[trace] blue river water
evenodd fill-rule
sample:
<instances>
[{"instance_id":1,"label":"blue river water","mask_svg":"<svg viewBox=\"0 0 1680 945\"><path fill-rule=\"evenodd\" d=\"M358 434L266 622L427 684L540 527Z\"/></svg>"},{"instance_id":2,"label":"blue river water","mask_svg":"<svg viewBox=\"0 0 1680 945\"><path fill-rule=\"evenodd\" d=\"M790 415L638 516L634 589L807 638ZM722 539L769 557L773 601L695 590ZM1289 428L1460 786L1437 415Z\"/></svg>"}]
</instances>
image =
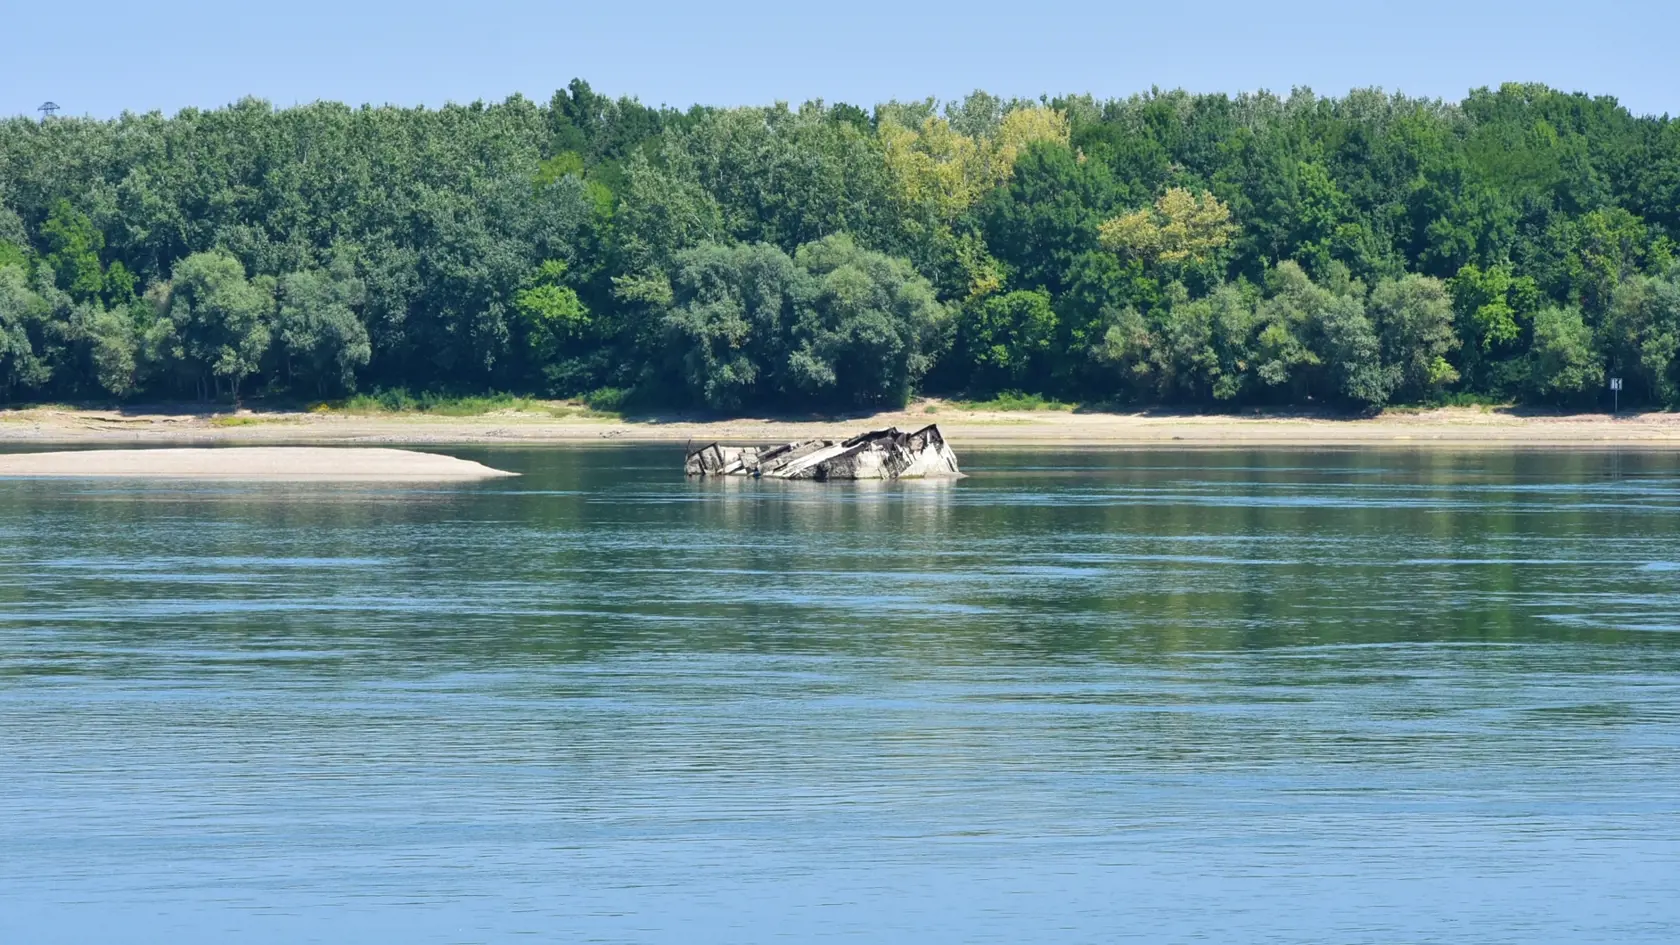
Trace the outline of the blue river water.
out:
<instances>
[{"instance_id":1,"label":"blue river water","mask_svg":"<svg viewBox=\"0 0 1680 945\"><path fill-rule=\"evenodd\" d=\"M523 476L457 487L0 480L0 943L949 942L1680 942L1680 454L1623 452L975 451L960 483L841 484L688 481L671 448L450 449Z\"/></svg>"}]
</instances>

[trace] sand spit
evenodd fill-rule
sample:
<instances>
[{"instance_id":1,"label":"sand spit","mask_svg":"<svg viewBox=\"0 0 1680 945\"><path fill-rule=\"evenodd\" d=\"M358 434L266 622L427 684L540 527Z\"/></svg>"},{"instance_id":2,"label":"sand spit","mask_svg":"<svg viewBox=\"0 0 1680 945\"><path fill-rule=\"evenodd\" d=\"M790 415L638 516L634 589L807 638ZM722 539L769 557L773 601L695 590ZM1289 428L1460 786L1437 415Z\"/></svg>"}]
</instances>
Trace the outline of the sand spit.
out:
<instances>
[{"instance_id":1,"label":"sand spit","mask_svg":"<svg viewBox=\"0 0 1680 945\"><path fill-rule=\"evenodd\" d=\"M443 455L391 448L266 446L214 448L158 448L45 452L0 455L0 477L100 477L294 481L338 481L363 482L468 480L516 475L477 463Z\"/></svg>"}]
</instances>

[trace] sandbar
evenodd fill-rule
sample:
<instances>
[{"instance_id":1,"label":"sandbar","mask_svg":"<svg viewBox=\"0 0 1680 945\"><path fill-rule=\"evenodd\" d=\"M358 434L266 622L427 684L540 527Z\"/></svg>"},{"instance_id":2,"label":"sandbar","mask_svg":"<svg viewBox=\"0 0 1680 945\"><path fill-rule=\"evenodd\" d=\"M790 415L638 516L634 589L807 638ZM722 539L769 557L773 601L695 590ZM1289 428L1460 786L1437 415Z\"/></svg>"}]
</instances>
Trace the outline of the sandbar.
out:
<instances>
[{"instance_id":1,"label":"sandbar","mask_svg":"<svg viewBox=\"0 0 1680 945\"><path fill-rule=\"evenodd\" d=\"M475 462L444 455L393 448L263 446L255 447L111 449L0 454L0 477L109 477L132 478L371 482L468 480L517 475Z\"/></svg>"}]
</instances>

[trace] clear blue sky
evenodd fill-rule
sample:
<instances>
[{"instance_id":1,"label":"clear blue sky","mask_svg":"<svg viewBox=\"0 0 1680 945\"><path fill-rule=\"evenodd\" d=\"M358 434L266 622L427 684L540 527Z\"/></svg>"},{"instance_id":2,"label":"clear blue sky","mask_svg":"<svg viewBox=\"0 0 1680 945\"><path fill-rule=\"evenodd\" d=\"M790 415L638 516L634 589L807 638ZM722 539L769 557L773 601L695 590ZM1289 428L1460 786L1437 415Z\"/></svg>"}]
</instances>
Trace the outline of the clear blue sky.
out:
<instances>
[{"instance_id":1,"label":"clear blue sky","mask_svg":"<svg viewBox=\"0 0 1680 945\"><path fill-rule=\"evenodd\" d=\"M1601 0L1595 3L1498 0L1253 3L1213 0L1192 3L1066 2L933 4L880 0L816 4L787 0L571 3L501 0L454 4L301 0L266 4L165 0L144 4L89 0L67 6L39 0L1 0L0 114L25 113L51 98L70 115L212 107L252 94L282 105L321 99L414 105L501 99L516 91L542 99L577 75L605 93L634 95L650 104L745 104L818 97L868 106L888 98L955 97L979 86L1001 95L1080 92L1119 97L1157 85L1203 91L1287 90L1301 84L1328 95L1365 85L1457 100L1470 88L1514 79L1615 96L1637 113L1680 113L1679 1Z\"/></svg>"}]
</instances>

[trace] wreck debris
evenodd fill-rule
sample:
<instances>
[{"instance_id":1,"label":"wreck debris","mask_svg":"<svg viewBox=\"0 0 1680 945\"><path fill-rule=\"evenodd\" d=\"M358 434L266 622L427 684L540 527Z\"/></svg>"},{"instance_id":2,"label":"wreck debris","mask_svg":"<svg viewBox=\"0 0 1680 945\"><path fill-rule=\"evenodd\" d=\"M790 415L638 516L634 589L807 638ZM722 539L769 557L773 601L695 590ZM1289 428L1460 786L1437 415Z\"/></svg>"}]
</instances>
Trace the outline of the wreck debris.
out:
<instances>
[{"instance_id":1,"label":"wreck debris","mask_svg":"<svg viewBox=\"0 0 1680 945\"><path fill-rule=\"evenodd\" d=\"M864 433L842 441L814 439L768 447L708 445L689 451L685 461L685 473L690 476L741 476L782 479L841 480L961 477L955 456L935 424L911 433L903 433L895 428Z\"/></svg>"}]
</instances>

